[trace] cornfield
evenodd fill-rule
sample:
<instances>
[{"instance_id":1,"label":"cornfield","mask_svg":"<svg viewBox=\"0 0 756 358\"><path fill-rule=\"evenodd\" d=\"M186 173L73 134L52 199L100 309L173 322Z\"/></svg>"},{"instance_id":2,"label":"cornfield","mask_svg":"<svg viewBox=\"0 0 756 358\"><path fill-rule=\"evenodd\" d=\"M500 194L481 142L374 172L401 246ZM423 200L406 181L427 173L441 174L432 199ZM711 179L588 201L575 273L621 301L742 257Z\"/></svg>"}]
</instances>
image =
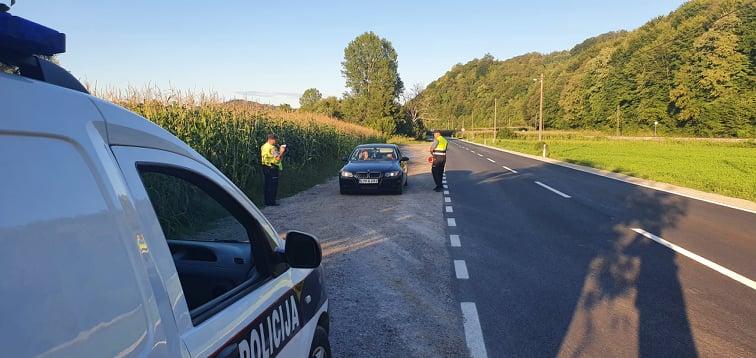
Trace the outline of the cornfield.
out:
<instances>
[{"instance_id":1,"label":"cornfield","mask_svg":"<svg viewBox=\"0 0 756 358\"><path fill-rule=\"evenodd\" d=\"M279 142L287 144L287 153L284 158L282 175L279 186L279 196L287 196L307 188L335 174L343 163L341 159L348 154L355 145L370 142L383 142L387 139L378 132L322 115L303 112L290 112L245 104L223 103L213 95L184 93L177 91L164 92L156 89L135 90L131 89L124 91L108 91L104 93L94 93L129 109L147 118L172 133L203 155L245 192L249 198L259 205L262 201L262 173L260 163L260 148L269 132L279 135Z\"/></svg>"}]
</instances>

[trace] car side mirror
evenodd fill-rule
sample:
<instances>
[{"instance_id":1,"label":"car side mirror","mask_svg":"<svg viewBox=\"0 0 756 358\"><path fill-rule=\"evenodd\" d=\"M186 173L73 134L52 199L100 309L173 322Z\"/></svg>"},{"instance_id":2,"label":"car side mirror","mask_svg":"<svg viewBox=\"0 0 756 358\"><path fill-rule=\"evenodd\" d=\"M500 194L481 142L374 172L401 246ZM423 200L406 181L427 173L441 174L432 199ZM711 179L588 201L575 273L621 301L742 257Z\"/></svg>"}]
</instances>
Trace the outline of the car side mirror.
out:
<instances>
[{"instance_id":1,"label":"car side mirror","mask_svg":"<svg viewBox=\"0 0 756 358\"><path fill-rule=\"evenodd\" d=\"M403 157L399 160L403 162L408 161L411 159L407 157Z\"/></svg>"},{"instance_id":2,"label":"car side mirror","mask_svg":"<svg viewBox=\"0 0 756 358\"><path fill-rule=\"evenodd\" d=\"M284 256L288 265L293 268L317 268L320 264L322 260L322 251L319 243L314 236L298 231L288 231L284 237L285 245Z\"/></svg>"}]
</instances>

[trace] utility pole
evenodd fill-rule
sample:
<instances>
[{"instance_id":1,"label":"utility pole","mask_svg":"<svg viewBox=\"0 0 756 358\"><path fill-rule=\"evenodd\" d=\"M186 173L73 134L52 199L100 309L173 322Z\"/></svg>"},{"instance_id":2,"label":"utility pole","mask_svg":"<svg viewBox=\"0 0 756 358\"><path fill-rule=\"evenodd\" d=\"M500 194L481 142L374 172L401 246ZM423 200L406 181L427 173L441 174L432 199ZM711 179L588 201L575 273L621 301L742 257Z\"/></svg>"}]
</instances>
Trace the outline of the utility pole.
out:
<instances>
[{"instance_id":1,"label":"utility pole","mask_svg":"<svg viewBox=\"0 0 756 358\"><path fill-rule=\"evenodd\" d=\"M617 136L620 136L620 106L621 105L617 104L616 113L616 126Z\"/></svg>"},{"instance_id":2,"label":"utility pole","mask_svg":"<svg viewBox=\"0 0 756 358\"><path fill-rule=\"evenodd\" d=\"M538 138L539 142L542 141L543 123L543 88L544 74L542 73L540 77L540 94L539 115L539 131Z\"/></svg>"},{"instance_id":3,"label":"utility pole","mask_svg":"<svg viewBox=\"0 0 756 358\"><path fill-rule=\"evenodd\" d=\"M496 140L497 136L497 99L495 99L494 102L495 106L494 107L494 140Z\"/></svg>"}]
</instances>

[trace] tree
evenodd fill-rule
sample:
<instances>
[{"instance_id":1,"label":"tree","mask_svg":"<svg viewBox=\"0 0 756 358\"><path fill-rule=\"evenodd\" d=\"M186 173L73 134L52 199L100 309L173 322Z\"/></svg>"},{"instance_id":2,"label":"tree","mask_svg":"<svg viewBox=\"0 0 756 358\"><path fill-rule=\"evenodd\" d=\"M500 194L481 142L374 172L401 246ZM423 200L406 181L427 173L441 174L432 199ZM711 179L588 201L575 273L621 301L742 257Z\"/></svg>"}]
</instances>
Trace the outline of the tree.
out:
<instances>
[{"instance_id":1,"label":"tree","mask_svg":"<svg viewBox=\"0 0 756 358\"><path fill-rule=\"evenodd\" d=\"M333 95L328 97L324 98L317 102L314 107L314 112L325 114L329 116L338 118L342 118L341 101Z\"/></svg>"},{"instance_id":2,"label":"tree","mask_svg":"<svg viewBox=\"0 0 756 358\"><path fill-rule=\"evenodd\" d=\"M415 83L410 89L402 94L404 118L405 120L400 131L408 135L417 137L423 134L425 127L421 117L426 108L426 100L421 95L425 88L420 83Z\"/></svg>"},{"instance_id":3,"label":"tree","mask_svg":"<svg viewBox=\"0 0 756 358\"><path fill-rule=\"evenodd\" d=\"M403 90L403 84L398 73L397 53L389 41L380 37L372 32L367 32L355 38L348 44L344 51L344 60L342 64L342 73L345 78L349 92L345 94L344 108L347 119L363 124L390 134L396 129L396 122L399 118L399 106L397 102L398 97Z\"/></svg>"},{"instance_id":4,"label":"tree","mask_svg":"<svg viewBox=\"0 0 756 358\"><path fill-rule=\"evenodd\" d=\"M312 111L317 103L322 99L322 94L315 88L310 88L305 90L303 94L299 100L300 108L307 111Z\"/></svg>"}]
</instances>

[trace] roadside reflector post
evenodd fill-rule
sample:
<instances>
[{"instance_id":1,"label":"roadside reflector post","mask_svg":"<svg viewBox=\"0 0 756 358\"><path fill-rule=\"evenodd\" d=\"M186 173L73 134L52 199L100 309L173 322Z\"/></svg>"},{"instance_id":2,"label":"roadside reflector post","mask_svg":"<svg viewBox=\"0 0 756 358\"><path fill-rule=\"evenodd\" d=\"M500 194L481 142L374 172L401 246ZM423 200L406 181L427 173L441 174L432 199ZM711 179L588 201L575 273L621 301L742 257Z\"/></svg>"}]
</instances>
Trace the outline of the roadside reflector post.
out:
<instances>
[{"instance_id":1,"label":"roadside reflector post","mask_svg":"<svg viewBox=\"0 0 756 358\"><path fill-rule=\"evenodd\" d=\"M543 143L542 150L542 157L544 157L544 158L548 156L548 147L546 143Z\"/></svg>"}]
</instances>

